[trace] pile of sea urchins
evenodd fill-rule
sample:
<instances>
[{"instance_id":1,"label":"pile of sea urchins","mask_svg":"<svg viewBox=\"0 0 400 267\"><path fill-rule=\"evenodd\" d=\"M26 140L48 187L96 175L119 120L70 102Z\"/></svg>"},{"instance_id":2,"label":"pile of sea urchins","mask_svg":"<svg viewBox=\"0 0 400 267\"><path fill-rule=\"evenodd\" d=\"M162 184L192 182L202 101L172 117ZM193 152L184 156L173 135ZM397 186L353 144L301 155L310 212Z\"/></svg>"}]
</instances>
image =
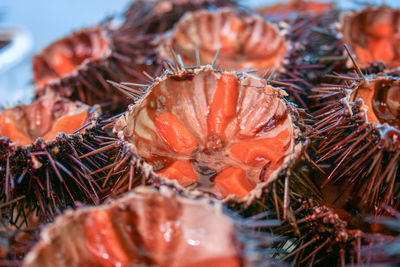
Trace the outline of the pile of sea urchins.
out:
<instances>
[{"instance_id":1,"label":"pile of sea urchins","mask_svg":"<svg viewBox=\"0 0 400 267\"><path fill-rule=\"evenodd\" d=\"M135 0L117 24L112 17L94 26L81 29L52 43L35 56L32 61L35 99L29 104L3 108L0 112L0 265L9 266L262 266L333 266L383 264L400 264L400 64L400 10L386 6L360 6L358 11L339 10L334 3L293 0L258 9L249 9L232 0Z\"/></svg>"}]
</instances>

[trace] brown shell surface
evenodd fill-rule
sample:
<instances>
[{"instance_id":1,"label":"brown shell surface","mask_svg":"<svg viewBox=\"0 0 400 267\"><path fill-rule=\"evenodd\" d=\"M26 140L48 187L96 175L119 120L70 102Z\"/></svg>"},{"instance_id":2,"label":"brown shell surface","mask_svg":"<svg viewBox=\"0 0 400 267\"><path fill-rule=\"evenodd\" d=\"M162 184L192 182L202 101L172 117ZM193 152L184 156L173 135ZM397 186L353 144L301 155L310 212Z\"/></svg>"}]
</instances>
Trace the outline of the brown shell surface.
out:
<instances>
[{"instance_id":1,"label":"brown shell surface","mask_svg":"<svg viewBox=\"0 0 400 267\"><path fill-rule=\"evenodd\" d=\"M266 81L251 75L217 71L208 65L191 69L182 70L175 73L165 75L155 81L147 93L137 104L132 106L117 122L114 130L132 153L138 162L141 157L154 166L139 162L135 167L143 164L145 179L151 180L155 177L163 177L170 168L176 168L173 162L188 162L186 168L194 168L200 179L185 184L180 180L181 185L174 184L179 187L184 186L191 190L195 189L215 195L219 198L237 198L248 201L261 195L262 189L288 170L297 158L303 147L303 143L299 141L300 129L296 126L297 118L294 114L294 108L283 101L284 91L268 85ZM209 116L209 106L212 100L219 82L225 76L235 77L238 87L238 100L235 110L235 118L228 123L224 132L219 137L210 133ZM171 149L160 134L160 128L154 124L160 114L174 114L195 140L195 147L190 148L189 154ZM231 194L214 183L215 176L232 167L243 170L244 176L252 186L246 194ZM239 146L244 146L244 155L240 153L241 149L234 151ZM253 151L247 146L259 148ZM247 153L251 156L246 157Z\"/></svg>"},{"instance_id":2,"label":"brown shell surface","mask_svg":"<svg viewBox=\"0 0 400 267\"><path fill-rule=\"evenodd\" d=\"M388 68L395 68L400 66L400 41L399 37L400 29L400 9L395 9L384 5L379 7L368 7L362 10L354 12L348 12L341 17L339 28L343 41L349 45L355 54L357 62L361 68L368 67L374 62L383 61ZM353 64L348 59L347 66L353 68Z\"/></svg>"},{"instance_id":3,"label":"brown shell surface","mask_svg":"<svg viewBox=\"0 0 400 267\"><path fill-rule=\"evenodd\" d=\"M41 239L25 259L24 266L128 266L136 265L157 266L241 266L241 260L237 250L237 242L234 236L234 226L232 220L221 212L220 206L216 204L212 205L209 200L203 199L194 200L182 197L165 188L161 188L159 192L151 189L142 187L122 198L113 201L106 205L90 208L85 208L75 211L68 211L63 215L59 217L41 233Z\"/></svg>"},{"instance_id":4,"label":"brown shell surface","mask_svg":"<svg viewBox=\"0 0 400 267\"><path fill-rule=\"evenodd\" d=\"M171 49L182 58L183 64L191 66L201 63L206 64L211 64L218 50L219 51L217 65L219 67L226 70L245 71L250 68L257 69L258 75L263 75L267 69L277 69L282 65L285 53L288 47L281 32L272 24L267 22L259 15L243 12L230 8L222 8L215 11L202 10L185 15L174 27L167 37L161 41L158 51L160 57L171 61L175 61L175 57ZM196 55L197 48L201 62L197 62Z\"/></svg>"}]
</instances>

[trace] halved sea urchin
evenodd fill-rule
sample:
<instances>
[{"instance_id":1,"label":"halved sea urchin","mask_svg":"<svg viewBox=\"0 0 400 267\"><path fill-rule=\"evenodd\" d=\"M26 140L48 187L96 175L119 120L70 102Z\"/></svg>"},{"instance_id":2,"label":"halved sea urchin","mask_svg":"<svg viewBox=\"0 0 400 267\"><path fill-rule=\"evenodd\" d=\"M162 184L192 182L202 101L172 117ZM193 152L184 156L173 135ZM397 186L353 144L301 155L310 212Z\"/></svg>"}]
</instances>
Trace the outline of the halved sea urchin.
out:
<instances>
[{"instance_id":1,"label":"halved sea urchin","mask_svg":"<svg viewBox=\"0 0 400 267\"><path fill-rule=\"evenodd\" d=\"M398 167L400 159L400 148L399 144L400 130L399 126L400 78L386 73L363 75L356 64L357 76L338 75L337 78L346 81L342 84L336 85L327 85L321 88L314 89L323 107L315 114L318 121L314 127L314 136L318 137L316 144L317 163L332 165L330 172L325 184L336 184L341 185L341 193L346 192L349 198L348 202L355 208L361 210L371 209L380 213L383 204L391 205L397 208L399 204L399 190L398 186L400 171Z\"/></svg>"},{"instance_id":2,"label":"halved sea urchin","mask_svg":"<svg viewBox=\"0 0 400 267\"><path fill-rule=\"evenodd\" d=\"M204 10L186 14L162 40L158 48L158 54L161 59L166 59L173 63L178 56L184 65L191 66L202 64L211 64L218 52L218 61L215 65L225 70L246 71L253 67L261 77L267 70L278 69L282 66L285 53L288 49L288 45L285 41L284 37L277 27L272 24L265 21L261 16L247 12L231 8L221 8L214 11Z\"/></svg>"},{"instance_id":3,"label":"halved sea urchin","mask_svg":"<svg viewBox=\"0 0 400 267\"><path fill-rule=\"evenodd\" d=\"M153 53L144 47L150 45L134 35L126 34L126 29L113 29L110 22L106 22L97 26L82 29L54 42L40 52L33 60L34 83L36 84L35 93L36 99L50 91L57 95L79 101L91 105L100 104L108 109L110 105L126 102L126 97L118 92L109 84L106 80L121 81L143 81L145 77L142 72L148 70L149 66L146 65L147 53Z\"/></svg>"},{"instance_id":4,"label":"halved sea urchin","mask_svg":"<svg viewBox=\"0 0 400 267\"><path fill-rule=\"evenodd\" d=\"M91 266L95 265L108 266L130 266L134 265L161 266L239 266L247 265L262 266L269 265L267 253L262 253L256 250L260 246L268 247L272 243L272 239L262 233L255 235L252 226L268 227L268 221L248 219L235 219L223 213L220 203L206 198L190 199L165 187L156 190L142 187L124 197L113 201L106 205L79 209L75 211L68 211L42 232L40 241L26 257L23 266ZM271 226L277 223L271 220Z\"/></svg>"},{"instance_id":5,"label":"halved sea urchin","mask_svg":"<svg viewBox=\"0 0 400 267\"><path fill-rule=\"evenodd\" d=\"M297 109L283 99L286 94L283 90L270 86L266 80L248 74L215 70L211 64L174 71L168 70L150 86L146 94L117 121L114 129L124 146L116 160L124 163L113 169L112 173L121 175L129 188L141 183L159 184L164 183L172 183L176 186L203 191L222 199L235 197L246 201L261 195L263 188L282 175L286 175L302 151L304 138L300 128L303 121Z\"/></svg>"},{"instance_id":6,"label":"halved sea urchin","mask_svg":"<svg viewBox=\"0 0 400 267\"><path fill-rule=\"evenodd\" d=\"M54 96L47 95L28 105L22 105L5 109L0 112L0 171L1 178L0 187L1 196L0 200L1 216L18 225L30 224L27 215L32 213L38 215L40 221L45 221L50 219L62 209L75 206L77 201L93 203L98 203L104 188L100 187L98 179L102 164L108 164L107 159L101 153L92 158L86 154L107 143L108 139L99 139L98 134L105 138L107 135L98 125L99 112L94 108L85 105L79 102L74 102ZM87 157L81 158L82 154Z\"/></svg>"},{"instance_id":7,"label":"halved sea urchin","mask_svg":"<svg viewBox=\"0 0 400 267\"><path fill-rule=\"evenodd\" d=\"M368 66L372 63L378 61L383 61L388 68L400 67L400 48L399 50L400 39L399 35L400 31L400 9L395 9L384 5L379 7L368 7L359 11L346 13L342 16L339 30L345 43L349 44L354 53L359 66L363 68ZM349 60L347 65L352 66L352 62Z\"/></svg>"}]
</instances>

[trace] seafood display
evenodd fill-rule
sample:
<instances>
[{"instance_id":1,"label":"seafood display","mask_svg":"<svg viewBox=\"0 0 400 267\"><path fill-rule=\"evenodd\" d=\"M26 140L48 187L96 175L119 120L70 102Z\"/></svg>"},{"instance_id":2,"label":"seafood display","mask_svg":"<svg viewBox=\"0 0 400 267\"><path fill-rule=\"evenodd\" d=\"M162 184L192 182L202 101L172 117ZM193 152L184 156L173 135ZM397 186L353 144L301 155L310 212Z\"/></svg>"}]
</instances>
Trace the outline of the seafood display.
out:
<instances>
[{"instance_id":1,"label":"seafood display","mask_svg":"<svg viewBox=\"0 0 400 267\"><path fill-rule=\"evenodd\" d=\"M340 266L380 264L397 265L400 261L399 231L400 187L400 73L398 44L400 27L400 10L386 5L361 7L356 10L342 10L332 2L292 0L256 9L246 8L236 1L195 0L135 0L119 18L113 17L60 38L41 50L32 60L34 99L29 103L0 108L0 266L166 266L182 267L207 266ZM0 48L9 44L0 42Z\"/></svg>"}]
</instances>

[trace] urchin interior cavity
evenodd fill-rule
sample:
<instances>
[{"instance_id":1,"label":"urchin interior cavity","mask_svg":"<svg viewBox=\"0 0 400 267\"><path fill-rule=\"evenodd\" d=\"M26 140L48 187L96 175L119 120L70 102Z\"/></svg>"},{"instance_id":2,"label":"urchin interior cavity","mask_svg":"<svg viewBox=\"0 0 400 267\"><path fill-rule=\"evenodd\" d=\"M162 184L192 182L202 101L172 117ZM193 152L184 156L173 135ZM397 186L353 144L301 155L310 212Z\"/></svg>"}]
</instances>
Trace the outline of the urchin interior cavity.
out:
<instances>
[{"instance_id":1,"label":"urchin interior cavity","mask_svg":"<svg viewBox=\"0 0 400 267\"><path fill-rule=\"evenodd\" d=\"M34 80L39 85L45 84L49 80L59 77L63 77L71 73L76 70L78 66L82 64L86 60L90 59L94 60L98 59L105 50L109 41L104 35L101 29L94 28L80 31L72 34L54 43L42 51L39 55L34 58Z\"/></svg>"},{"instance_id":2,"label":"urchin interior cavity","mask_svg":"<svg viewBox=\"0 0 400 267\"><path fill-rule=\"evenodd\" d=\"M352 101L361 98L366 106L368 107L367 114L369 122L374 122L379 124L386 123L398 128L400 127L400 80L389 77L378 77L369 80L355 88Z\"/></svg>"},{"instance_id":3,"label":"urchin interior cavity","mask_svg":"<svg viewBox=\"0 0 400 267\"><path fill-rule=\"evenodd\" d=\"M183 186L192 186L215 195L220 198L233 194L242 197L247 195L258 183L268 180L271 175L282 169L286 158L293 153L295 143L293 123L287 107L281 98L281 92L255 77L246 75L240 79L233 73L218 73L210 68L205 68L195 73L185 72L162 80L153 86L150 91L134 109L127 120L132 121L134 126L125 129L125 138L134 144L138 153L154 166L155 171L161 176L176 180Z\"/></svg>"},{"instance_id":4,"label":"urchin interior cavity","mask_svg":"<svg viewBox=\"0 0 400 267\"><path fill-rule=\"evenodd\" d=\"M241 261L236 248L235 231L232 220L227 216L223 214L215 207L203 201L194 201L175 196L167 197L157 193L141 192L143 193L128 196L121 200L114 201L108 206L80 210L59 217L54 224L47 227L42 235L42 239L25 259L25 266L66 266L64 262L74 266L135 266L139 265L148 266L241 266Z\"/></svg>"},{"instance_id":5,"label":"urchin interior cavity","mask_svg":"<svg viewBox=\"0 0 400 267\"><path fill-rule=\"evenodd\" d=\"M8 138L14 142L23 145L28 145L41 136L44 140L54 140L58 132L63 132L67 134L71 134L82 126L87 123L89 114L87 106L70 102L66 102L54 97L45 97L28 105L24 105L2 110L0 113L0 136Z\"/></svg>"},{"instance_id":6,"label":"urchin interior cavity","mask_svg":"<svg viewBox=\"0 0 400 267\"><path fill-rule=\"evenodd\" d=\"M269 68L275 68L280 66L287 48L283 37L275 26L267 22L257 15L244 14L232 9L227 8L213 12L203 10L187 15L178 22L167 41L161 46L160 50L161 56L173 60L174 56L171 52L172 47L177 54L179 54L186 65L196 65L196 47L198 47L202 64L211 64L218 50L220 49L217 65L223 69L228 70L246 70L250 67L257 69L263 74Z\"/></svg>"},{"instance_id":7,"label":"urchin interior cavity","mask_svg":"<svg viewBox=\"0 0 400 267\"><path fill-rule=\"evenodd\" d=\"M341 30L345 43L348 43L351 47L356 56L358 64L362 67L368 67L372 62L383 61L388 68L400 67L400 39L397 37L400 29L400 24L399 20L400 16L400 10L384 6L376 8L366 8L365 10L355 13L351 12L345 15L342 21Z\"/></svg>"}]
</instances>

